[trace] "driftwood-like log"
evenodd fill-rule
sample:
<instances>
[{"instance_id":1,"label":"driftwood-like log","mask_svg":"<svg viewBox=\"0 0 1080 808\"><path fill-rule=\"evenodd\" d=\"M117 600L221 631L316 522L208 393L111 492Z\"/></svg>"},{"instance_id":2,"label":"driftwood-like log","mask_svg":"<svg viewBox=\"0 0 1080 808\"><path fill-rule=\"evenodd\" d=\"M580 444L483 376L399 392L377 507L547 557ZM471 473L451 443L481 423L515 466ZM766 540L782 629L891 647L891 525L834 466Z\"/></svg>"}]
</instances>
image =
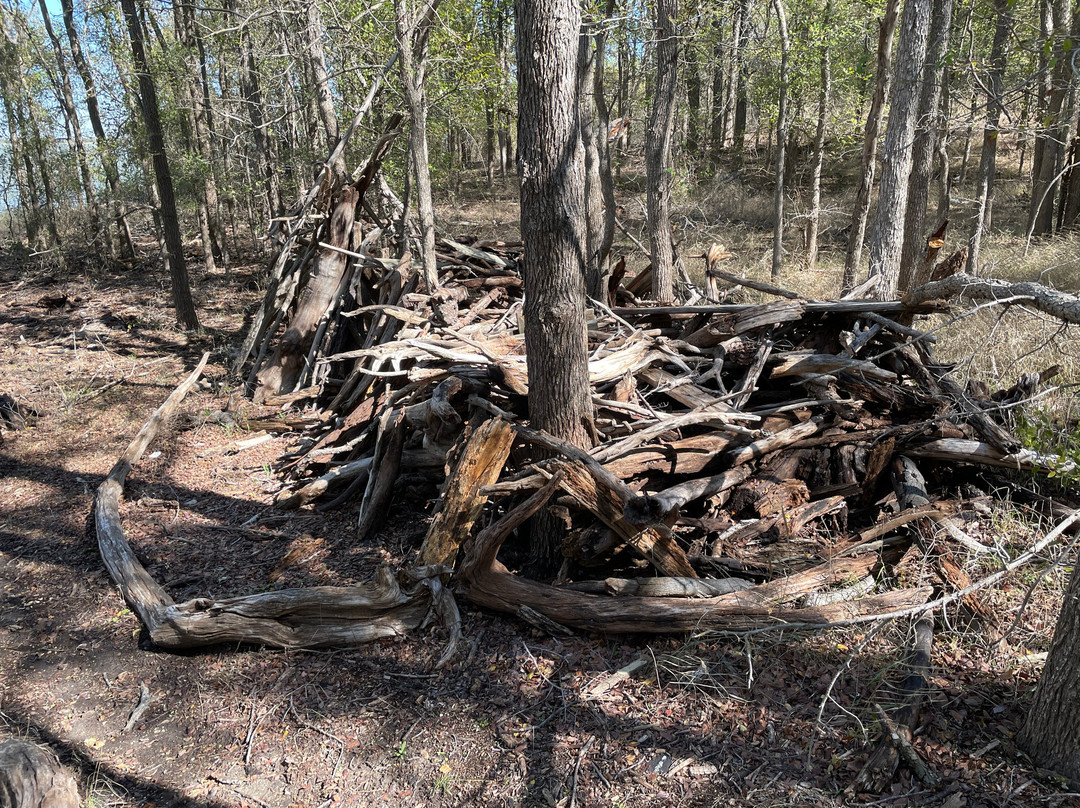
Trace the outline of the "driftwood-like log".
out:
<instances>
[{"instance_id":1,"label":"driftwood-like log","mask_svg":"<svg viewBox=\"0 0 1080 808\"><path fill-rule=\"evenodd\" d=\"M1007 454L986 443L972 440L946 438L903 449L906 454L913 457L921 457L939 460L1009 468L1020 470L1036 471L1046 474L1072 472L1076 467L1075 463L1025 449Z\"/></svg>"},{"instance_id":2,"label":"driftwood-like log","mask_svg":"<svg viewBox=\"0 0 1080 808\"><path fill-rule=\"evenodd\" d=\"M635 579L607 578L604 582L604 588L610 594L615 596L700 598L721 596L753 587L753 582L738 578L707 579L693 578L660 577L658 578L639 578Z\"/></svg>"},{"instance_id":3,"label":"driftwood-like log","mask_svg":"<svg viewBox=\"0 0 1080 808\"><path fill-rule=\"evenodd\" d=\"M787 624L827 626L831 623L908 608L925 602L930 593L929 588L913 588L814 608L787 608L783 606L819 587L865 575L875 560L855 559L842 564L830 564L787 578L718 597L692 599L652 597L615 598L545 585L509 573L496 559L499 548L512 531L540 508L562 482L558 473L548 484L500 520L486 528L476 537L459 570L460 593L476 604L514 615L525 604L561 626L603 633L666 633L695 630L748 631L765 628L780 628Z\"/></svg>"},{"instance_id":4,"label":"driftwood-like log","mask_svg":"<svg viewBox=\"0 0 1080 808\"><path fill-rule=\"evenodd\" d=\"M11 739L0 744L0 808L80 808L81 803L76 782L72 774L61 765L54 754L28 741Z\"/></svg>"},{"instance_id":5,"label":"driftwood-like log","mask_svg":"<svg viewBox=\"0 0 1080 808\"><path fill-rule=\"evenodd\" d=\"M379 568L374 583L348 587L323 587L277 591L225 599L197 598L177 605L138 560L125 538L118 507L126 477L156 434L161 424L177 407L196 382L210 356L206 354L196 369L151 417L99 487L95 499L95 524L100 552L108 572L156 645L170 649L189 648L225 642L255 643L287 648L345 646L406 634L422 625L435 607L434 589L424 582L445 572L443 567L422 567L403 574L403 587L388 568ZM449 626L452 638L460 629Z\"/></svg>"},{"instance_id":6,"label":"driftwood-like log","mask_svg":"<svg viewBox=\"0 0 1080 808\"><path fill-rule=\"evenodd\" d=\"M420 564L453 564L459 547L468 535L487 498L481 491L483 487L494 483L502 472L514 439L514 433L509 423L501 418L495 417L484 422L469 439L443 494L442 508L432 522L421 549Z\"/></svg>"}]
</instances>

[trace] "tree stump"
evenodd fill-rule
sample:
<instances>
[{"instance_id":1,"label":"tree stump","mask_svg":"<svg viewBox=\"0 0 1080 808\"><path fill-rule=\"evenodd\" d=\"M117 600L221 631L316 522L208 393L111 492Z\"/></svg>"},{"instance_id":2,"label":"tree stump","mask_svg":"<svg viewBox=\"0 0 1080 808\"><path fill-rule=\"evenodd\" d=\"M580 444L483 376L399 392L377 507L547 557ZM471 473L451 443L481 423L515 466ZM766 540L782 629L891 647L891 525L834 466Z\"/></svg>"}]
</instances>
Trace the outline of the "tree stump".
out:
<instances>
[{"instance_id":1,"label":"tree stump","mask_svg":"<svg viewBox=\"0 0 1080 808\"><path fill-rule=\"evenodd\" d=\"M25 740L8 740L0 745L0 808L79 808L80 802L77 785L72 774L63 767L52 753Z\"/></svg>"}]
</instances>

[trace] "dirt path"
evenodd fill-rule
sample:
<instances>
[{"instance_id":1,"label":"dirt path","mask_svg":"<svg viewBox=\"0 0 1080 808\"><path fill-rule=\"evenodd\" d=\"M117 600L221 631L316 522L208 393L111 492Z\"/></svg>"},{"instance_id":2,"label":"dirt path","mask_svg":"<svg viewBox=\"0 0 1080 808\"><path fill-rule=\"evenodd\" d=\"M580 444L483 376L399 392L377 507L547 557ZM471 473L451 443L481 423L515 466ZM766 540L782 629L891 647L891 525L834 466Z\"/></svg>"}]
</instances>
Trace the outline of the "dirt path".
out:
<instances>
[{"instance_id":1,"label":"dirt path","mask_svg":"<svg viewBox=\"0 0 1080 808\"><path fill-rule=\"evenodd\" d=\"M930 793L902 770L893 800L841 794L865 758L875 700L886 702L904 630L888 627L853 655L862 634L762 640L552 638L463 605L465 649L447 673L430 672L444 639L433 631L353 650L312 653L226 647L170 655L152 649L101 567L91 521L92 493L123 447L205 349L215 351L216 368L131 475L122 509L129 538L147 567L177 600L208 594L224 596L280 587L347 583L370 578L378 564L408 562L426 528L425 504L408 491L385 529L362 546L353 543L356 511L279 513L265 506L278 484L270 465L296 437L287 435L240 452L246 413L218 417L234 392L222 370L247 306L259 297L248 266L227 287L219 277L196 292L207 334L189 338L174 329L166 294L149 270L70 282L0 254L0 390L41 413L30 429L0 432L0 733L45 742L79 772L82 790L100 806L534 805L539 806L801 805L896 804L965 806L1042 804L1058 785L1029 770L1010 742L1036 671L1016 654L991 654L971 632L940 651L933 704L917 741L920 752L945 783ZM645 664L597 700L586 695L604 677L639 657ZM1052 631L1053 610L1039 606L1025 617L1035 635ZM838 676L818 723L823 694Z\"/></svg>"}]
</instances>

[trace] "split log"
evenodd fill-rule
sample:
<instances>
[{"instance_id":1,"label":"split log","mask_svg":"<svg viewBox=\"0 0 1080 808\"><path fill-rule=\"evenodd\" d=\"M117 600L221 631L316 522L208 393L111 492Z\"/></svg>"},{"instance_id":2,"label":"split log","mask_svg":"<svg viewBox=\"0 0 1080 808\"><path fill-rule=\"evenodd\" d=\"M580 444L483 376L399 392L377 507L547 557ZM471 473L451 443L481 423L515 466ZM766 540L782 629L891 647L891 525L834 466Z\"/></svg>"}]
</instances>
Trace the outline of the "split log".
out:
<instances>
[{"instance_id":1,"label":"split log","mask_svg":"<svg viewBox=\"0 0 1080 808\"><path fill-rule=\"evenodd\" d=\"M669 597L692 598L714 597L748 589L753 586L753 582L737 578L710 579L666 577L633 579L607 578L604 582L604 587L609 594L624 597Z\"/></svg>"},{"instance_id":2,"label":"split log","mask_svg":"<svg viewBox=\"0 0 1080 808\"><path fill-rule=\"evenodd\" d=\"M470 437L443 494L441 509L432 522L420 551L420 564L453 564L459 547L468 535L487 498L480 490L498 480L507 459L514 439L514 434L509 422L497 417L485 421Z\"/></svg>"},{"instance_id":3,"label":"split log","mask_svg":"<svg viewBox=\"0 0 1080 808\"><path fill-rule=\"evenodd\" d=\"M374 473L369 472L357 522L356 541L360 542L365 538L374 525L384 517L391 501L394 486L401 464L401 460L405 437L404 415L401 411L387 410L380 420L380 428L374 453L372 466Z\"/></svg>"},{"instance_id":4,"label":"split log","mask_svg":"<svg viewBox=\"0 0 1080 808\"><path fill-rule=\"evenodd\" d=\"M260 402L268 396L292 392L300 378L304 360L313 343L317 326L339 295L349 257L335 248L348 248L352 232L359 195L355 187L347 186L339 192L330 221L328 239L330 247L319 251L310 279L300 296L300 303L271 358L258 373L259 386L255 394L255 401Z\"/></svg>"},{"instance_id":5,"label":"split log","mask_svg":"<svg viewBox=\"0 0 1080 808\"><path fill-rule=\"evenodd\" d=\"M79 808L82 804L75 779L71 773L60 764L55 755L45 749L28 741L11 739L0 743L0 808Z\"/></svg>"}]
</instances>

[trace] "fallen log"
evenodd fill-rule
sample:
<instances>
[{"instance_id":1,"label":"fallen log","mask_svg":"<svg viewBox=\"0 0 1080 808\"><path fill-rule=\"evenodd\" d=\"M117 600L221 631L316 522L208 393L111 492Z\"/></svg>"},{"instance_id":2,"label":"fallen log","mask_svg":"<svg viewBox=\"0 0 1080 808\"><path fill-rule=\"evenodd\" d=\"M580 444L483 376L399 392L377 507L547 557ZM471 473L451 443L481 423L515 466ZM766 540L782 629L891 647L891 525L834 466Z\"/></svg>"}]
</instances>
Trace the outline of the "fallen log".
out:
<instances>
[{"instance_id":1,"label":"fallen log","mask_svg":"<svg viewBox=\"0 0 1080 808\"><path fill-rule=\"evenodd\" d=\"M0 744L0 808L79 808L82 804L74 776L61 765L54 754L42 747L25 740L10 739Z\"/></svg>"},{"instance_id":2,"label":"fallen log","mask_svg":"<svg viewBox=\"0 0 1080 808\"><path fill-rule=\"evenodd\" d=\"M932 281L912 291L905 299L915 305L928 301L952 298L963 296L976 300L991 302L997 301L1004 305L1021 304L1037 310L1070 324L1080 324L1080 296L1055 290L1035 282L1011 282L999 279L978 278L962 272L940 280Z\"/></svg>"}]
</instances>

